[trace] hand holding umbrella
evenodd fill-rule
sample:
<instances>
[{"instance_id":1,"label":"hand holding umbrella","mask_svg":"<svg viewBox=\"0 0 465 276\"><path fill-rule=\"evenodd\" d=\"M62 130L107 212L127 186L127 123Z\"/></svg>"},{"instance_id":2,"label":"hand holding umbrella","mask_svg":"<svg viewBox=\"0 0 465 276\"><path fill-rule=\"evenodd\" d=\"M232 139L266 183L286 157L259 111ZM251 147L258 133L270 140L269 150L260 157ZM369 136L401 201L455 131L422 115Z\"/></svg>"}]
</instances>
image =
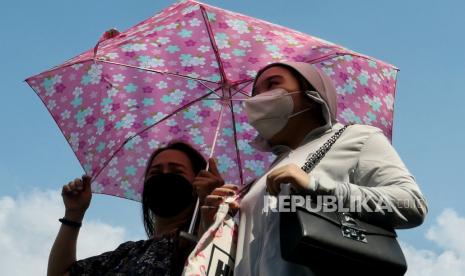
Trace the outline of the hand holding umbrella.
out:
<instances>
[{"instance_id":1,"label":"hand holding umbrella","mask_svg":"<svg viewBox=\"0 0 465 276\"><path fill-rule=\"evenodd\" d=\"M63 271L67 271L70 265L76 261L76 249L77 239L81 223L86 211L90 204L92 196L91 189L91 177L86 175L81 178L78 178L63 186L62 191L62 195L65 208L65 216L60 220L63 224L55 241L49 256L49 259L47 275L62 275Z\"/></svg>"},{"instance_id":2,"label":"hand holding umbrella","mask_svg":"<svg viewBox=\"0 0 465 276\"><path fill-rule=\"evenodd\" d=\"M224 181L217 167L216 162L214 158L210 158L208 164L208 168L205 170L200 171L200 172L194 180L193 185L195 188L201 205L203 204L206 197L216 188L220 187L224 185Z\"/></svg>"},{"instance_id":3,"label":"hand holding umbrella","mask_svg":"<svg viewBox=\"0 0 465 276\"><path fill-rule=\"evenodd\" d=\"M210 157L208 161L207 168L199 172L199 173L194 180L193 185L195 187L198 197L188 232L182 232L181 236L191 241L192 245L194 245L198 238L194 236L194 231L197 221L199 206L202 206L209 194L213 192L215 189L224 185L224 181L217 167L216 162L214 158ZM213 215L209 214L205 214L202 212L202 225L209 225L211 224L203 224L204 219L203 218L205 216L212 217ZM207 228L200 227L200 234Z\"/></svg>"},{"instance_id":4,"label":"hand holding umbrella","mask_svg":"<svg viewBox=\"0 0 465 276\"><path fill-rule=\"evenodd\" d=\"M77 222L81 222L84 216L84 215L90 204L92 196L91 189L91 176L83 175L81 179L78 178L74 180L63 186L62 190L62 194L63 200L65 207L65 218L72 221Z\"/></svg>"}]
</instances>

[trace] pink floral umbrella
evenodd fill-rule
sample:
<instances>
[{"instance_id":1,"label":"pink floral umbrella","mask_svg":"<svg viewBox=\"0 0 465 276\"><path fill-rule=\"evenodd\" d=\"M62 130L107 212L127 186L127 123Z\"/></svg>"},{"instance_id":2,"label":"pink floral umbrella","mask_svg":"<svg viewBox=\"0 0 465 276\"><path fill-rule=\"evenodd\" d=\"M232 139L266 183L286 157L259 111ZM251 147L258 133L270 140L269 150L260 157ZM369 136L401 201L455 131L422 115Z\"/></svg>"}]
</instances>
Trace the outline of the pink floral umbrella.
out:
<instances>
[{"instance_id":1,"label":"pink floral umbrella","mask_svg":"<svg viewBox=\"0 0 465 276\"><path fill-rule=\"evenodd\" d=\"M179 2L122 33L113 30L106 33L94 48L52 69L26 80L46 106L65 136L87 174L93 177L92 191L140 201L143 174L147 159L153 150L174 139L187 141L196 147L207 157L212 155L216 157L220 170L227 182L243 184L263 174L275 156L255 150L248 144L257 134L248 123L240 101L234 100L249 97L253 78L259 69L269 63L279 61L304 61L315 65L321 69L333 80L338 92L338 118L342 123L354 122L374 125L382 129L387 137L391 138L393 110L397 69L390 65L306 34L260 20L193 1L189 0Z\"/></svg>"}]
</instances>

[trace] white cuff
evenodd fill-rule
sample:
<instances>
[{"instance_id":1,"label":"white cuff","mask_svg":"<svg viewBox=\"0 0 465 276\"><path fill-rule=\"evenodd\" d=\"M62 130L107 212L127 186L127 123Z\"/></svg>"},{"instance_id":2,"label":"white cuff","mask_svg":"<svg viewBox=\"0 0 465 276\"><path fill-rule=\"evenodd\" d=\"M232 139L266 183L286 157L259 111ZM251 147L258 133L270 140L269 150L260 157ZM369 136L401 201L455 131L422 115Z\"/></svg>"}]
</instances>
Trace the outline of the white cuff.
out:
<instances>
[{"instance_id":1,"label":"white cuff","mask_svg":"<svg viewBox=\"0 0 465 276\"><path fill-rule=\"evenodd\" d=\"M310 192L314 192L317 191L318 187L318 182L315 177L311 174L310 173L309 178L308 187L307 185L306 190Z\"/></svg>"}]
</instances>

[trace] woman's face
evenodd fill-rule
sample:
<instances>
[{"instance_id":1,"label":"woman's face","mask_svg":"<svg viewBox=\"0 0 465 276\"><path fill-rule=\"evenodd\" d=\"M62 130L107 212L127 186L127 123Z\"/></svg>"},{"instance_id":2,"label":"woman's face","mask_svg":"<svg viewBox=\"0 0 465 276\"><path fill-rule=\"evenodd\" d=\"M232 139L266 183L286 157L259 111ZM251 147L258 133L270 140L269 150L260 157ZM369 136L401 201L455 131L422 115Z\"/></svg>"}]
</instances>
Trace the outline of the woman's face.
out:
<instances>
[{"instance_id":1,"label":"woman's face","mask_svg":"<svg viewBox=\"0 0 465 276\"><path fill-rule=\"evenodd\" d=\"M184 177L191 183L194 181L195 175L191 162L188 156L184 152L177 150L171 149L167 149L155 156L151 163L147 173L146 178L147 179L151 176L158 174L174 173L180 175Z\"/></svg>"},{"instance_id":2,"label":"woman's face","mask_svg":"<svg viewBox=\"0 0 465 276\"><path fill-rule=\"evenodd\" d=\"M282 88L290 92L299 90L299 84L297 80L288 69L282 66L273 66L264 71L259 77L256 82L253 96L257 95L264 92L272 90L278 88Z\"/></svg>"},{"instance_id":3,"label":"woman's face","mask_svg":"<svg viewBox=\"0 0 465 276\"><path fill-rule=\"evenodd\" d=\"M253 92L253 96L278 88L281 88L285 90L289 93L290 92L300 91L299 83L297 79L290 70L283 66L273 66L267 69L260 75L255 84ZM302 93L290 95L293 99L294 103L294 112L297 112L306 108L307 108L311 100Z\"/></svg>"}]
</instances>

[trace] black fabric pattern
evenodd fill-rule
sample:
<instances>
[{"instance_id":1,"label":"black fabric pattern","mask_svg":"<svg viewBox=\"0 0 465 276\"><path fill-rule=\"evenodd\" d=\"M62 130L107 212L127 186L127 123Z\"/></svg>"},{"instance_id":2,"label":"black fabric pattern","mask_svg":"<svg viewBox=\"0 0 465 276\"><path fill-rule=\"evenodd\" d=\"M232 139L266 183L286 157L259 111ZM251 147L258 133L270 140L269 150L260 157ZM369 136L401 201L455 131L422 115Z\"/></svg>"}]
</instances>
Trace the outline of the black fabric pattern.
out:
<instances>
[{"instance_id":1,"label":"black fabric pattern","mask_svg":"<svg viewBox=\"0 0 465 276\"><path fill-rule=\"evenodd\" d=\"M172 270L177 242L176 236L171 235L159 238L139 241L135 242L130 241L122 244L113 251L106 252L100 255L77 261L70 267L70 275L82 275L86 276L101 275L151 275L164 276L173 275Z\"/></svg>"}]
</instances>

